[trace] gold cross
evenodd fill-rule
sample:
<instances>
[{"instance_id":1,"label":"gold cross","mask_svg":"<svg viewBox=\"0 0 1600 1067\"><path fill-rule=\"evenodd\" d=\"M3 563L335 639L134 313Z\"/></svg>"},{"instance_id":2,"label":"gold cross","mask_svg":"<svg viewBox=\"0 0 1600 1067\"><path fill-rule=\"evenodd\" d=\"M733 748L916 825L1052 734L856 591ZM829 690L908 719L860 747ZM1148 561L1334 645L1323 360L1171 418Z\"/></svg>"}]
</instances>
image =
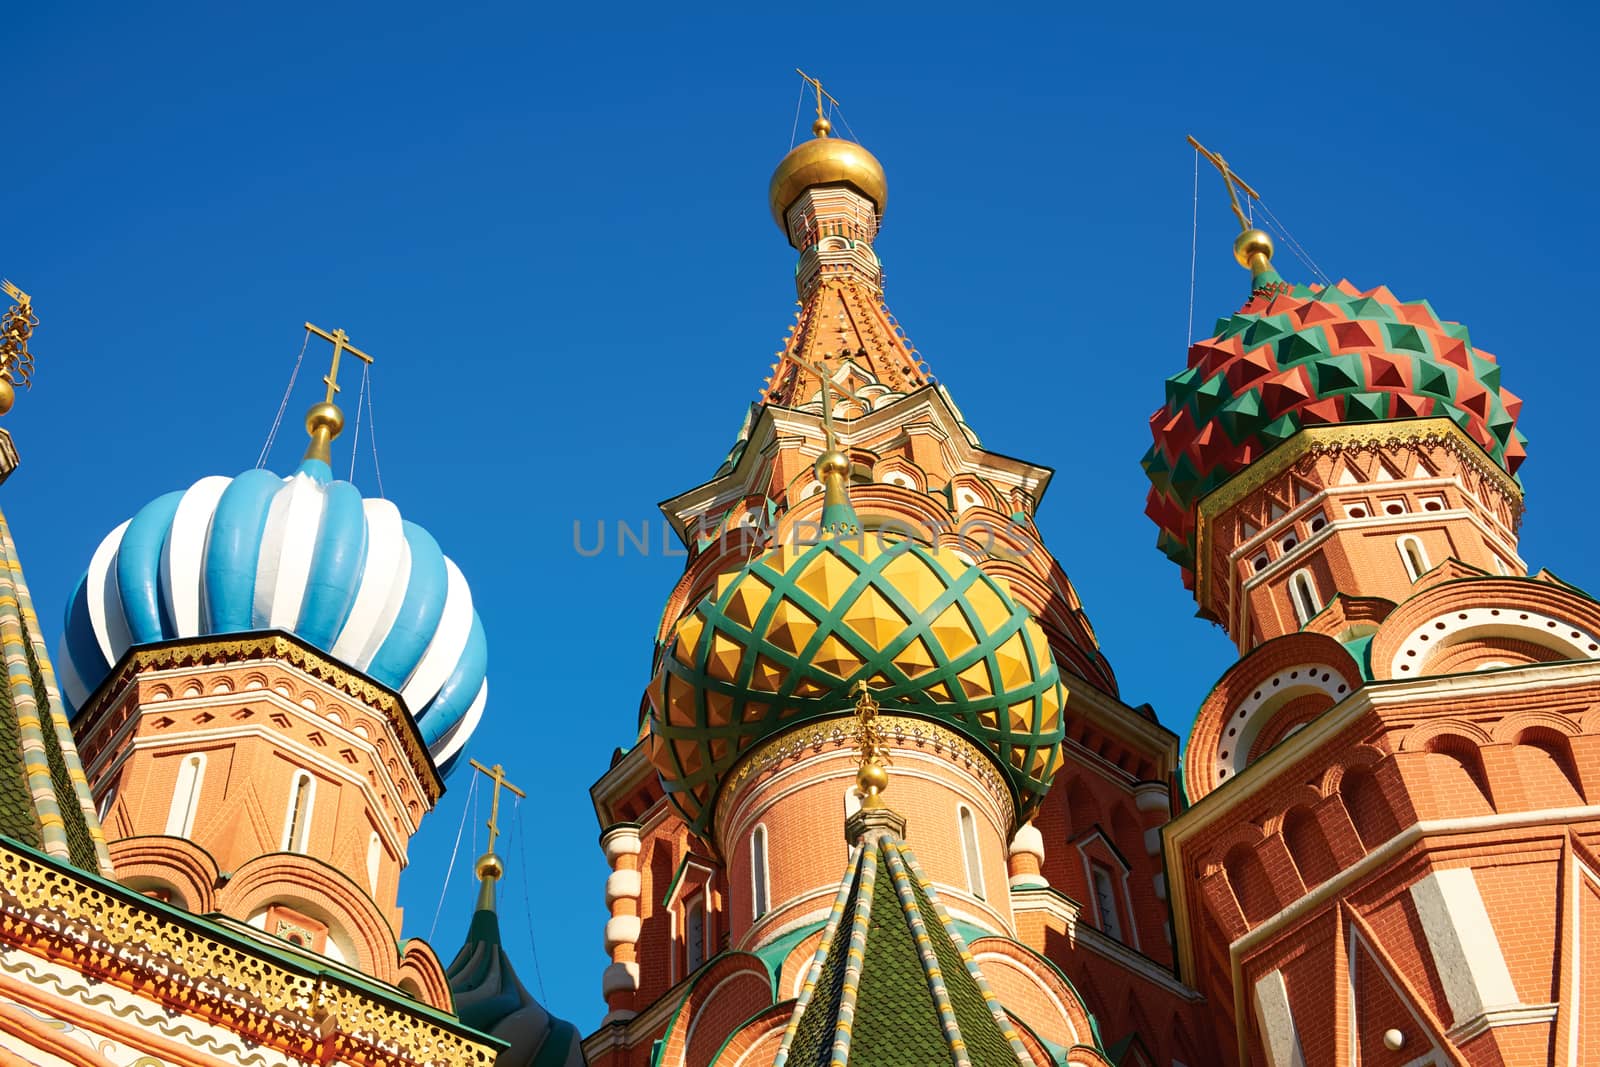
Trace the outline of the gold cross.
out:
<instances>
[{"instance_id":1,"label":"gold cross","mask_svg":"<svg viewBox=\"0 0 1600 1067\"><path fill-rule=\"evenodd\" d=\"M330 333L308 322L305 325L306 330L328 341L333 344L333 355L329 373L323 379L327 386L325 402L332 404L335 396L340 390L337 381L341 355L346 350L369 365L373 363L373 357L348 343L348 336L344 330L337 328Z\"/></svg>"},{"instance_id":2,"label":"gold cross","mask_svg":"<svg viewBox=\"0 0 1600 1067\"><path fill-rule=\"evenodd\" d=\"M837 100L824 90L819 79L809 76L802 70L796 67L796 72L806 81L814 87L816 94L816 110L818 120L826 121L823 108L823 102L824 98L836 107L840 106Z\"/></svg>"},{"instance_id":3,"label":"gold cross","mask_svg":"<svg viewBox=\"0 0 1600 1067\"><path fill-rule=\"evenodd\" d=\"M1240 205L1235 189L1243 191L1250 200L1260 200L1258 193L1233 171L1220 154L1214 153L1203 146L1194 137L1190 136L1186 139L1190 145L1216 167L1224 179L1230 198L1232 210L1239 222L1242 230L1248 230L1252 227Z\"/></svg>"},{"instance_id":4,"label":"gold cross","mask_svg":"<svg viewBox=\"0 0 1600 1067\"><path fill-rule=\"evenodd\" d=\"M866 405L862 397L853 388L832 380L832 373L826 367L827 355L823 356L823 365L814 364L791 352L785 351L782 358L794 363L797 367L807 370L819 377L821 382L823 411L822 415L825 434L825 450L832 451L836 449L836 441L832 415L832 401L830 386L837 387L842 394L857 402L865 409Z\"/></svg>"},{"instance_id":5,"label":"gold cross","mask_svg":"<svg viewBox=\"0 0 1600 1067\"><path fill-rule=\"evenodd\" d=\"M493 796L491 806L491 814L487 824L489 831L489 838L487 852L493 854L495 841L500 832L498 826L498 811L500 788L503 786L520 798L526 798L526 794L507 780L502 766L498 763L491 768L486 767L474 759L468 759L473 768L491 778L494 783Z\"/></svg>"}]
</instances>

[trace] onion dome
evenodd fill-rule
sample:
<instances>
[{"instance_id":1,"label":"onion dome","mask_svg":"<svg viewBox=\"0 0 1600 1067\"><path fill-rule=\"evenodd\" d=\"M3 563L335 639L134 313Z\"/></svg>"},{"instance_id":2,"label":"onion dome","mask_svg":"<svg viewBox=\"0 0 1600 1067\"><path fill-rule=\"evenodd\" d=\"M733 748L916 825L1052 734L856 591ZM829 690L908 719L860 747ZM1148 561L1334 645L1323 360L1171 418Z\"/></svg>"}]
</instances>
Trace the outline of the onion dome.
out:
<instances>
[{"instance_id":1,"label":"onion dome","mask_svg":"<svg viewBox=\"0 0 1600 1067\"><path fill-rule=\"evenodd\" d=\"M862 681L887 708L944 722L991 751L1016 794L1019 819L1026 819L1042 798L1060 762L1064 690L1044 632L1003 583L946 551L861 533L844 493L845 456L829 450L816 463L826 491L820 540L786 544L719 578L716 589L679 622L664 648L648 694L651 753L669 796L696 832L707 836L716 786L742 754L760 741L809 721L849 715L851 690Z\"/></svg>"},{"instance_id":2,"label":"onion dome","mask_svg":"<svg viewBox=\"0 0 1600 1067\"><path fill-rule=\"evenodd\" d=\"M788 234L786 212L806 189L825 185L848 185L873 202L879 215L885 211L887 200L887 184L885 172L877 159L860 144L831 136L831 124L820 116L812 126L815 138L795 147L781 160L773 174L769 186L769 202L774 219L782 230Z\"/></svg>"},{"instance_id":3,"label":"onion dome","mask_svg":"<svg viewBox=\"0 0 1600 1067\"><path fill-rule=\"evenodd\" d=\"M64 693L71 707L79 709L129 647L163 641L266 630L286 631L401 694L436 762L446 770L476 726L487 698L487 643L466 580L425 529L407 521L387 499L365 499L351 483L334 479L326 461L310 457L287 479L257 468L233 478L211 476L154 500L102 540L68 607L60 659Z\"/></svg>"},{"instance_id":4,"label":"onion dome","mask_svg":"<svg viewBox=\"0 0 1600 1067\"><path fill-rule=\"evenodd\" d=\"M504 871L498 856L490 852L479 859L476 869L482 886L464 945L445 972L458 1018L469 1027L508 1043L495 1059L496 1067L586 1067L580 1037L574 1025L554 1017L523 987L501 942L500 929L494 901L494 884Z\"/></svg>"},{"instance_id":5,"label":"onion dome","mask_svg":"<svg viewBox=\"0 0 1600 1067\"><path fill-rule=\"evenodd\" d=\"M1427 301L1401 302L1385 286L1361 292L1344 280L1330 287L1286 284L1271 268L1271 241L1260 230L1248 230L1235 243L1236 256L1254 275L1252 295L1239 311L1217 323L1215 336L1190 347L1187 369L1166 380L1166 403L1150 417L1154 443L1141 462L1152 485L1145 510L1160 528L1157 547L1189 573L1194 565L1195 504L1207 494L1305 426L1448 416L1502 468L1513 475L1525 457L1525 437L1514 427L1522 401L1500 385L1501 369L1493 356L1472 346L1465 326L1439 318Z\"/></svg>"}]
</instances>

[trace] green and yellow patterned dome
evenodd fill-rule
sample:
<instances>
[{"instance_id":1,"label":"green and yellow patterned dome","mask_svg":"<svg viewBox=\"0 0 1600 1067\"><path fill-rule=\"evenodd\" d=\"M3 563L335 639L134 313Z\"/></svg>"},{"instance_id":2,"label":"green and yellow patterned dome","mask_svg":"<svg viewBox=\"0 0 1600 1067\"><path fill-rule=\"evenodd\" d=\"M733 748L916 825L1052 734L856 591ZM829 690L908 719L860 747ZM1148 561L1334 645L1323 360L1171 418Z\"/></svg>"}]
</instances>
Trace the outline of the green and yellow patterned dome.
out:
<instances>
[{"instance_id":1,"label":"green and yellow patterned dome","mask_svg":"<svg viewBox=\"0 0 1600 1067\"><path fill-rule=\"evenodd\" d=\"M823 513L828 535L814 543L782 546L719 580L716 590L680 621L665 648L649 694L651 755L672 801L698 834L707 835L717 785L744 752L762 740L807 721L849 715L854 684L864 680L888 712L922 716L954 727L996 755L1016 795L1019 819L1025 819L1041 800L1060 762L1064 689L1044 632L1003 583L947 551L850 532Z\"/></svg>"}]
</instances>

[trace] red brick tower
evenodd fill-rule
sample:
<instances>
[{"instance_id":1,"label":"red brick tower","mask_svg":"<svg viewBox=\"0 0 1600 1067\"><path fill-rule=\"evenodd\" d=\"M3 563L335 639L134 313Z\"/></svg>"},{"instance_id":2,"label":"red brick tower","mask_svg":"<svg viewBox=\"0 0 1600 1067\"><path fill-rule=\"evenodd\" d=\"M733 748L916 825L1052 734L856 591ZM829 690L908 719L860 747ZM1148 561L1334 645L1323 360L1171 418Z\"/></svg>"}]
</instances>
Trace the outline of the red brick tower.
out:
<instances>
[{"instance_id":1,"label":"red brick tower","mask_svg":"<svg viewBox=\"0 0 1600 1067\"><path fill-rule=\"evenodd\" d=\"M584 1046L595 1067L799 1063L1207 1064L1198 995L1175 979L1157 829L1171 814L1177 742L1147 710L1125 706L1069 579L1044 546L1032 517L1052 472L984 448L885 307L876 242L888 191L881 166L863 147L834 137L820 116L815 133L780 162L770 187L773 215L800 256L796 281L801 309L729 456L710 481L662 505L689 550L685 573L666 605L637 740L592 788L608 862L606 1018ZM880 815L862 809L853 708L864 698L881 705L875 724L892 787Z\"/></svg>"},{"instance_id":2,"label":"red brick tower","mask_svg":"<svg viewBox=\"0 0 1600 1067\"><path fill-rule=\"evenodd\" d=\"M1189 368L1167 381L1167 403L1151 420L1156 442L1145 460L1162 550L1185 568L1203 614L1224 625L1242 652L1201 707L1187 749L1184 779L1191 806L1164 831L1181 976L1207 995L1224 1061L1271 1064L1572 1064L1600 1062L1600 1031L1582 1009L1600 990L1580 962L1600 950L1600 867L1593 855L1600 819L1587 798L1600 787L1600 607L1544 571L1530 577L1517 552L1522 437L1513 427L1520 402L1499 384L1499 366L1424 302L1402 303L1387 290L1289 285L1273 271L1267 235L1248 228L1234 248L1254 278L1249 301L1189 354Z\"/></svg>"}]
</instances>

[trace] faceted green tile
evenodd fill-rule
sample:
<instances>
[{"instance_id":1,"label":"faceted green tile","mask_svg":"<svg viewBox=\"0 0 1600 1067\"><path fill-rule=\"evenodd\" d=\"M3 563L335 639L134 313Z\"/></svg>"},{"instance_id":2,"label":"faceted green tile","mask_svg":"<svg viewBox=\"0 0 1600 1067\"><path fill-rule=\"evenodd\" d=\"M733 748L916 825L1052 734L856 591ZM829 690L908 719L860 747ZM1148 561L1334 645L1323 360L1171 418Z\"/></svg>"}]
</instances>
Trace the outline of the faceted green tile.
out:
<instances>
[{"instance_id":1,"label":"faceted green tile","mask_svg":"<svg viewBox=\"0 0 1600 1067\"><path fill-rule=\"evenodd\" d=\"M1347 306L1351 318L1360 318L1393 321L1395 316L1392 310L1374 297L1358 297L1350 300Z\"/></svg>"},{"instance_id":2,"label":"faceted green tile","mask_svg":"<svg viewBox=\"0 0 1600 1067\"><path fill-rule=\"evenodd\" d=\"M1414 358L1414 388L1417 393L1452 401L1455 395L1456 385L1454 370L1421 356Z\"/></svg>"},{"instance_id":3,"label":"faceted green tile","mask_svg":"<svg viewBox=\"0 0 1600 1067\"><path fill-rule=\"evenodd\" d=\"M1280 365L1286 365L1306 359L1316 358L1326 354L1327 348L1322 330L1313 329L1299 331L1279 341L1277 348L1277 357Z\"/></svg>"},{"instance_id":4,"label":"faceted green tile","mask_svg":"<svg viewBox=\"0 0 1600 1067\"><path fill-rule=\"evenodd\" d=\"M1361 356L1354 353L1321 358L1309 365L1313 386L1319 396L1324 397L1364 386L1364 366Z\"/></svg>"},{"instance_id":5,"label":"faceted green tile","mask_svg":"<svg viewBox=\"0 0 1600 1067\"><path fill-rule=\"evenodd\" d=\"M1298 419L1293 412L1288 412L1269 423L1262 430L1260 436L1269 447L1288 439L1300 430Z\"/></svg>"},{"instance_id":6,"label":"faceted green tile","mask_svg":"<svg viewBox=\"0 0 1600 1067\"><path fill-rule=\"evenodd\" d=\"M1287 316L1280 315L1257 319L1244 333L1244 342L1247 351L1259 345L1273 342L1284 335L1294 332Z\"/></svg>"},{"instance_id":7,"label":"faceted green tile","mask_svg":"<svg viewBox=\"0 0 1600 1067\"><path fill-rule=\"evenodd\" d=\"M1422 353L1426 354L1429 350L1427 342L1421 331L1413 325L1402 323L1386 323L1385 328L1390 349L1394 351Z\"/></svg>"},{"instance_id":8,"label":"faceted green tile","mask_svg":"<svg viewBox=\"0 0 1600 1067\"><path fill-rule=\"evenodd\" d=\"M1252 389L1235 397L1223 404L1219 413L1219 420L1231 440L1236 444L1241 444L1258 433L1268 420L1268 414L1258 389Z\"/></svg>"},{"instance_id":9,"label":"faceted green tile","mask_svg":"<svg viewBox=\"0 0 1600 1067\"><path fill-rule=\"evenodd\" d=\"M1388 393L1354 392L1344 396L1345 419L1352 422L1379 421L1388 417L1389 399Z\"/></svg>"},{"instance_id":10,"label":"faceted green tile","mask_svg":"<svg viewBox=\"0 0 1600 1067\"><path fill-rule=\"evenodd\" d=\"M1191 400L1196 424L1200 425L1209 420L1221 404L1232 396L1225 375L1218 373L1197 387L1191 395Z\"/></svg>"},{"instance_id":11,"label":"faceted green tile","mask_svg":"<svg viewBox=\"0 0 1600 1067\"><path fill-rule=\"evenodd\" d=\"M1199 368L1191 367L1166 379L1165 388L1168 409L1175 412L1184 406L1193 390L1201 379Z\"/></svg>"}]
</instances>

